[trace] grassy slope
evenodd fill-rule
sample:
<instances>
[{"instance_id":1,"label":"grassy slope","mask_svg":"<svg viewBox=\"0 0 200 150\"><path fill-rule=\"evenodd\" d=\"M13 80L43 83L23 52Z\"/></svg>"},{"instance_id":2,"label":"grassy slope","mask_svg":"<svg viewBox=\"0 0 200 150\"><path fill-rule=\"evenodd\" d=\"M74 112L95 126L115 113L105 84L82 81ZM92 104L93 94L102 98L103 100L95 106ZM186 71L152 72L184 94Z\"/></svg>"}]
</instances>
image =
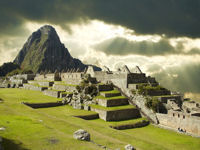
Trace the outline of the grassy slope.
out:
<instances>
[{"instance_id":1,"label":"grassy slope","mask_svg":"<svg viewBox=\"0 0 200 150\"><path fill-rule=\"evenodd\" d=\"M105 122L99 119L90 121L83 120L79 118L73 117L73 115L88 114L93 113L81 110L74 110L69 106L65 106L35 110L21 104L21 97L28 99L34 99L38 100L51 101L48 96L44 96L39 92L16 89L0 89L0 98L4 99L4 103L0 103L0 127L6 127L6 131L0 131L0 135L4 138L12 140L12 143L6 139L6 150L21 149L22 146L27 149L36 150L75 150L77 149L82 150L99 149L96 145L89 142L85 142L74 140L72 136L74 131L81 128L88 130L91 134L92 140L99 144L106 145L107 147L112 149L119 148L123 149L124 145L129 143L135 146L139 150L170 150L174 149L179 150L196 150L200 149L200 139L187 136L163 129L157 128L151 125L143 128L125 130L121 131L115 130L108 127ZM58 141L56 142L50 142L52 141Z\"/></svg>"}]
</instances>

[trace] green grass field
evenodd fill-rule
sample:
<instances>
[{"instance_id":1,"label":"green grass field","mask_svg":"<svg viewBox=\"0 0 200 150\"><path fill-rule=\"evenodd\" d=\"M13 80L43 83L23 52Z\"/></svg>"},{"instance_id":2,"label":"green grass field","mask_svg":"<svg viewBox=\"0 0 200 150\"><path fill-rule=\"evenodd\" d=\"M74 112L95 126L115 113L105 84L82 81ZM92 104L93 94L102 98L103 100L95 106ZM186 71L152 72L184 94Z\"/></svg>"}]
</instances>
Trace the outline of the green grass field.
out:
<instances>
[{"instance_id":1,"label":"green grass field","mask_svg":"<svg viewBox=\"0 0 200 150\"><path fill-rule=\"evenodd\" d=\"M100 149L98 146L90 142L76 141L78 140L73 139L73 132L81 128L87 130L91 135L91 139L96 143L104 145L113 150L117 148L123 149L126 144L130 143L139 150L200 150L200 139L176 133L175 132L158 128L151 125L142 128L123 130L116 130L108 127L108 123L99 119L89 121L74 117L76 115L88 115L94 113L82 110L76 110L69 106L64 106L41 109L32 109L20 103L23 101L32 102L41 102L56 101L57 99L46 96L39 92L20 89L0 89L0 96L4 101L0 105L0 128L5 126L5 131L0 131L0 134L3 138L5 150L96 150Z\"/></svg>"}]
</instances>

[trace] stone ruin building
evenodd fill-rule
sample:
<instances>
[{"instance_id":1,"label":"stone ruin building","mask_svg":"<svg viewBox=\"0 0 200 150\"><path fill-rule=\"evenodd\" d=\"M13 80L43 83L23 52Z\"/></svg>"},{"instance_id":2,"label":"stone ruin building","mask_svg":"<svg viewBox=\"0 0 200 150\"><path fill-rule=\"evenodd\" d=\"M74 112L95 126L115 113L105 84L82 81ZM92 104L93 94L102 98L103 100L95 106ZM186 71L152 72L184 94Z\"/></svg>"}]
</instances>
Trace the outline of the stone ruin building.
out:
<instances>
[{"instance_id":1,"label":"stone ruin building","mask_svg":"<svg viewBox=\"0 0 200 150\"><path fill-rule=\"evenodd\" d=\"M93 67L91 65L82 72L77 69L73 69L65 71L52 73L28 74L12 76L1 84L2 87L14 87L41 91L46 95L57 97L64 97L68 104L77 109L91 110L97 112L100 118L106 121L114 121L138 118L144 116L154 123L164 127L168 127L184 132L200 136L200 104L192 101L186 101L181 94L169 90L163 87L157 82L155 78L148 76L140 70L140 69L137 65L133 72L126 66L117 69L117 71L111 71L108 67L104 67L102 71L95 71ZM89 77L89 84L77 93L77 86L80 88L86 76ZM92 91L93 95L88 91L94 84L97 89ZM109 108L119 106L123 108L115 110ZM154 108L150 104L154 102L158 103ZM142 121L143 126L148 122ZM127 105L135 105L135 107L130 107Z\"/></svg>"}]
</instances>

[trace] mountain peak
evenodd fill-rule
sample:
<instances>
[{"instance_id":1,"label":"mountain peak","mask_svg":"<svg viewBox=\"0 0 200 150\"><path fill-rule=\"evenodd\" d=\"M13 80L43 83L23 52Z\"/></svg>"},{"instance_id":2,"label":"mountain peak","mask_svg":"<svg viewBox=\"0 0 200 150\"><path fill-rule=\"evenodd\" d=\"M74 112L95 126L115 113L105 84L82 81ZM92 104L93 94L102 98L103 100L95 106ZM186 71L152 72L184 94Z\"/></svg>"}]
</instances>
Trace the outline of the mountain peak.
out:
<instances>
[{"instance_id":1,"label":"mountain peak","mask_svg":"<svg viewBox=\"0 0 200 150\"><path fill-rule=\"evenodd\" d=\"M54 28L50 25L46 25L42 26L39 30L40 30L42 34L47 34L56 33L57 35L55 28Z\"/></svg>"},{"instance_id":2,"label":"mountain peak","mask_svg":"<svg viewBox=\"0 0 200 150\"><path fill-rule=\"evenodd\" d=\"M35 32L32 33L32 34L22 48L17 56L14 61L14 63L19 64L21 68L26 69L31 69L33 72L48 71L54 72L56 70L60 70L58 71L74 68L82 70L86 67L80 60L76 59L73 58L70 54L67 48L65 48L64 44L61 43L56 31L52 26L48 25L44 25Z\"/></svg>"}]
</instances>

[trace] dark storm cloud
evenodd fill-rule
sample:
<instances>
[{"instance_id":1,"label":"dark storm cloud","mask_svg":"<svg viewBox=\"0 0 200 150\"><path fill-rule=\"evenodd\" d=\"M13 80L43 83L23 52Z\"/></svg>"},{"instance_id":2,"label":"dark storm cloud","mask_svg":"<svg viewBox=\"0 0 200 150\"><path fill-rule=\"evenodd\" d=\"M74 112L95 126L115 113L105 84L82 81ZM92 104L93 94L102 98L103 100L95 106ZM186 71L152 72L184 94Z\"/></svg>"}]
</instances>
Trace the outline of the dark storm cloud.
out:
<instances>
[{"instance_id":1,"label":"dark storm cloud","mask_svg":"<svg viewBox=\"0 0 200 150\"><path fill-rule=\"evenodd\" d=\"M168 88L172 90L177 90L183 92L190 92L199 93L200 91L200 82L199 78L200 72L200 64L195 64L195 63L193 64L184 65L177 67L172 67L162 71L162 72L154 74L152 75L156 77L156 78L161 84L163 86Z\"/></svg>"},{"instance_id":2,"label":"dark storm cloud","mask_svg":"<svg viewBox=\"0 0 200 150\"><path fill-rule=\"evenodd\" d=\"M123 55L136 54L149 56L160 55L177 54L182 53L180 47L183 45L180 43L176 46L178 47L172 47L167 39L163 39L158 42L146 41L130 41L124 38L120 37L115 37L117 38L110 39L103 42L94 46L95 49L99 51L101 51L109 55Z\"/></svg>"},{"instance_id":3,"label":"dark storm cloud","mask_svg":"<svg viewBox=\"0 0 200 150\"><path fill-rule=\"evenodd\" d=\"M20 26L26 20L32 20L42 22L46 22L60 25L65 27L65 23L79 23L85 21L88 19L97 19L102 20L108 23L117 24L122 25L134 30L138 33L143 34L165 34L169 36L177 36L200 37L200 32L199 28L200 24L200 20L199 16L200 12L200 0L47 0L36 0L32 1L24 0L2 0L0 3L0 33L7 32L10 28L14 28Z\"/></svg>"}]
</instances>

